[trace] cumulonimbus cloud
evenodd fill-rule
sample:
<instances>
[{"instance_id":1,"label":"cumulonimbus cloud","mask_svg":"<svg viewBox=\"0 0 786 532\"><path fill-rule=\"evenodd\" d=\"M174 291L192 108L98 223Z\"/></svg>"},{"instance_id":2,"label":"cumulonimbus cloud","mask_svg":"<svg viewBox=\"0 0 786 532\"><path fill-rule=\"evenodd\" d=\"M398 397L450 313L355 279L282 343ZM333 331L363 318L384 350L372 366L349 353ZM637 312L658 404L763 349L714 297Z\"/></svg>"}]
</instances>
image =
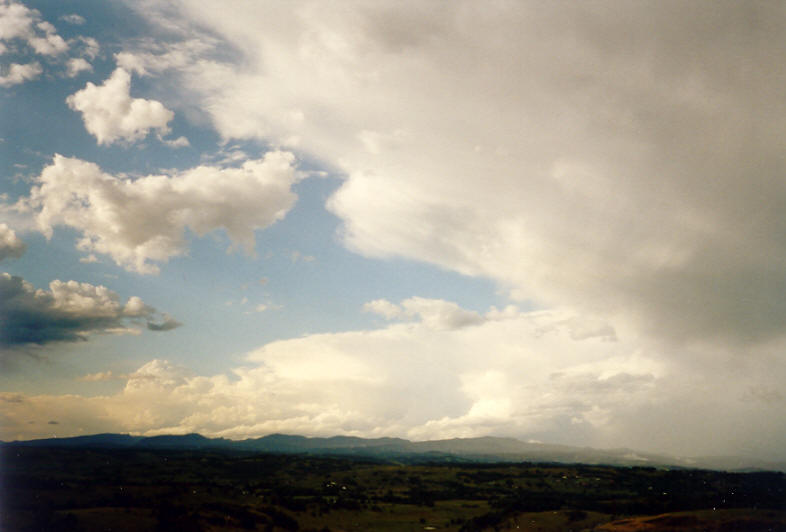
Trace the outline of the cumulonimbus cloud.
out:
<instances>
[{"instance_id":1,"label":"cumulonimbus cloud","mask_svg":"<svg viewBox=\"0 0 786 532\"><path fill-rule=\"evenodd\" d=\"M356 252L375 257L401 256L433 263L461 273L495 279L515 297L610 316L664 340L756 344L782 335L786 318L786 302L772 295L786 290L786 241L782 218L786 195L782 182L786 56L774 43L783 42L786 14L780 5L761 3L667 3L546 5L521 3L487 5L465 0L439 7L421 3L374 4L335 10L320 2L303 2L296 8L239 2L219 6L189 0L178 4L178 16L225 38L243 57L238 64L214 60L195 50L193 60L165 61L180 72L182 88L208 112L224 138L261 138L279 145L295 145L342 169L349 177L328 204L343 221L343 241ZM166 12L147 11L152 22ZM156 62L139 54L137 62Z\"/></svg>"},{"instance_id":2,"label":"cumulonimbus cloud","mask_svg":"<svg viewBox=\"0 0 786 532\"><path fill-rule=\"evenodd\" d=\"M186 251L185 229L200 235L223 228L235 244L241 245L249 252L254 249L254 231L268 226L284 217L297 198L291 187L297 178L294 156L290 152L268 152L263 158L244 162L240 167L199 166L174 175L152 175L133 180L120 178L104 173L97 165L83 160L56 155L51 164L42 171L28 198L21 199L18 207L33 212L39 228L46 236L51 236L55 227L61 225L75 229L83 235L77 246L83 251L109 255L118 265L140 273L157 273L157 262L163 262Z\"/></svg>"}]
</instances>

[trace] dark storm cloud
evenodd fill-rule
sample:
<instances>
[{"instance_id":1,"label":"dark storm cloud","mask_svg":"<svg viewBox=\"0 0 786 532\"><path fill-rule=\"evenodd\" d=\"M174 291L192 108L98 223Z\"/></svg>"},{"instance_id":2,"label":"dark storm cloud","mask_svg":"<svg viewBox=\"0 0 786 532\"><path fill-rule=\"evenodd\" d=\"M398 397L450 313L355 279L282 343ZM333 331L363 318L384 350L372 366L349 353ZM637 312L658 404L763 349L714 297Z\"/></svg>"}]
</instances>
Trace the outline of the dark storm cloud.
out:
<instances>
[{"instance_id":1,"label":"dark storm cloud","mask_svg":"<svg viewBox=\"0 0 786 532\"><path fill-rule=\"evenodd\" d=\"M55 342L72 342L84 340L92 333L115 333L132 332L128 325L138 319L153 320L156 315L155 309L144 304L139 298L132 297L123 305L115 293L102 286L96 286L85 283L54 281L50 283L49 290L36 289L20 277L2 273L0 279L0 347L12 347L26 345L43 345ZM175 321L167 318L162 325Z\"/></svg>"},{"instance_id":2,"label":"dark storm cloud","mask_svg":"<svg viewBox=\"0 0 786 532\"><path fill-rule=\"evenodd\" d=\"M149 321L147 322L147 326L148 330L155 331L169 331L182 326L182 323L178 321L167 315L165 315L163 321L158 323Z\"/></svg>"}]
</instances>

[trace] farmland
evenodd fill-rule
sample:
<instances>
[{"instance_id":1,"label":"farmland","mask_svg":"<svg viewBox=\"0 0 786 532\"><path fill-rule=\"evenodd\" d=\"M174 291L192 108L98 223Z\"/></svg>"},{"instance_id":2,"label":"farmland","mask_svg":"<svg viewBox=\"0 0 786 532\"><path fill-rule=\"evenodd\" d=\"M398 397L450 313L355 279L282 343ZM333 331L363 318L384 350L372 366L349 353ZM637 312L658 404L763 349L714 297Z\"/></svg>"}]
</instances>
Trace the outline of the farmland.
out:
<instances>
[{"instance_id":1,"label":"farmland","mask_svg":"<svg viewBox=\"0 0 786 532\"><path fill-rule=\"evenodd\" d=\"M786 475L768 472L728 473L704 470L523 463L476 463L448 460L403 462L358 458L206 451L33 448L7 446L2 449L2 509L0 528L5 531L60 530L76 531L197 530L499 530L520 528L534 530L786 530Z\"/></svg>"}]
</instances>

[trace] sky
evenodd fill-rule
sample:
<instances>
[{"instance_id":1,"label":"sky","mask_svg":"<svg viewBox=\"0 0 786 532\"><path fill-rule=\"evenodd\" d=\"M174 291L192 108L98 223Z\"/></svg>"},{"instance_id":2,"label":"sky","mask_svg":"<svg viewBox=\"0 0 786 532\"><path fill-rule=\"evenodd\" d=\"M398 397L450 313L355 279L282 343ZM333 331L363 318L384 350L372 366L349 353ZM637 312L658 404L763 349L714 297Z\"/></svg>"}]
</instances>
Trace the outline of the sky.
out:
<instances>
[{"instance_id":1,"label":"sky","mask_svg":"<svg viewBox=\"0 0 786 532\"><path fill-rule=\"evenodd\" d=\"M67 1L63 2L0 0L0 415L0 440L118 432L146 435L191 433L236 439L272 434L392 436L418 440L489 435L600 448L626 447L683 456L738 455L786 461L786 216L786 5L776 2L505 2L433 2Z\"/></svg>"}]
</instances>

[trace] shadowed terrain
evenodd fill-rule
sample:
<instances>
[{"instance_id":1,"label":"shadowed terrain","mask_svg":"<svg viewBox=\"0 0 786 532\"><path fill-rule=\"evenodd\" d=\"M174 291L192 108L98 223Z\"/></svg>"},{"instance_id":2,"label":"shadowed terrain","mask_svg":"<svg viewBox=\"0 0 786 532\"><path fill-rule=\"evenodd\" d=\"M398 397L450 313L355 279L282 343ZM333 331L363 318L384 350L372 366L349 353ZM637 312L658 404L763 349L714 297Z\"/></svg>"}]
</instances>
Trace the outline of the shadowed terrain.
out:
<instances>
[{"instance_id":1,"label":"shadowed terrain","mask_svg":"<svg viewBox=\"0 0 786 532\"><path fill-rule=\"evenodd\" d=\"M0 528L5 531L60 530L78 531L123 530L501 530L522 528L532 530L786 530L786 475L768 472L732 473L704 470L531 463L481 463L448 456L431 459L413 456L409 461L305 454L280 454L214 450L65 448L6 445L2 447L2 508Z\"/></svg>"}]
</instances>

